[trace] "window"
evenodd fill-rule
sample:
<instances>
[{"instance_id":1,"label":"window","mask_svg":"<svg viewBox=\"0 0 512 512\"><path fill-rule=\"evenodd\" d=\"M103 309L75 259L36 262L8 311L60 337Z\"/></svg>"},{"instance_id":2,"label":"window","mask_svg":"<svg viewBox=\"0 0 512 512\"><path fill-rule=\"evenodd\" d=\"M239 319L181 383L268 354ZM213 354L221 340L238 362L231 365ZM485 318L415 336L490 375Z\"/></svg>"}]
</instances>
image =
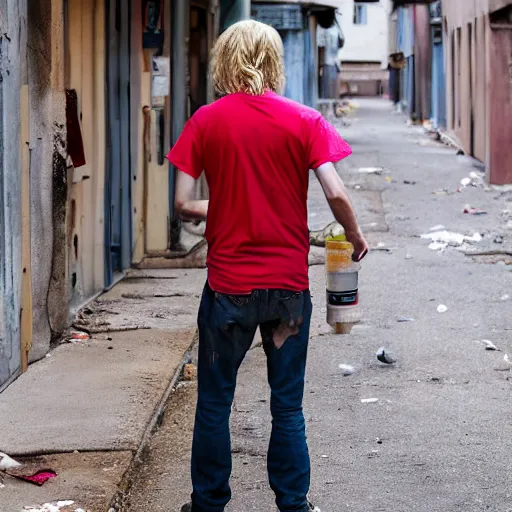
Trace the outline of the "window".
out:
<instances>
[{"instance_id":1,"label":"window","mask_svg":"<svg viewBox=\"0 0 512 512\"><path fill-rule=\"evenodd\" d=\"M356 25L366 25L368 21L367 20L367 6L368 5L355 3L354 6L354 12L353 23Z\"/></svg>"}]
</instances>

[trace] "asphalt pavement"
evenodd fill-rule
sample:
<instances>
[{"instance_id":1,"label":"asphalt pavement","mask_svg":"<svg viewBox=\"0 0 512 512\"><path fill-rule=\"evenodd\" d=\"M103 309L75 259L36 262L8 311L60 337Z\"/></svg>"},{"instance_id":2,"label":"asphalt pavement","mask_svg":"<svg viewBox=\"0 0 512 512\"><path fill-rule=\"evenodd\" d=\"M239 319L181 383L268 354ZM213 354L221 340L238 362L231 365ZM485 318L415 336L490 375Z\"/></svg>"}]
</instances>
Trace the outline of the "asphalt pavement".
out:
<instances>
[{"instance_id":1,"label":"asphalt pavement","mask_svg":"<svg viewBox=\"0 0 512 512\"><path fill-rule=\"evenodd\" d=\"M354 150L353 156L340 164L339 171L346 182L372 248L360 272L360 298L364 312L362 323L348 336L334 335L325 324L325 282L323 265L311 267L311 285L315 306L304 403L312 465L311 496L322 512L512 512L512 371L504 356L512 356L512 258L503 253L512 251L512 190L485 186L473 161L436 142L419 127L408 125L403 117L393 115L386 100L361 100L347 127L339 128ZM242 367L232 416L233 474L233 497L228 512L275 511L266 475L266 451L270 428L269 400L264 353L258 347L250 352ZM130 496L130 512L177 512L190 495L189 456L195 401L195 384L181 383L170 398L160 429L156 432ZM332 220L319 187L312 181L309 219L315 230ZM473 239L444 246L442 233L432 237L441 241L436 245L420 235L448 231ZM374 355L382 345L394 354L398 362L390 366L381 364ZM344 376L339 364L355 366L356 374ZM487 212L479 216L462 212L467 206ZM499 350L486 350L484 340L490 340ZM470 186L463 187L460 180L470 176ZM439 305L447 306L446 312L438 313Z\"/></svg>"}]
</instances>

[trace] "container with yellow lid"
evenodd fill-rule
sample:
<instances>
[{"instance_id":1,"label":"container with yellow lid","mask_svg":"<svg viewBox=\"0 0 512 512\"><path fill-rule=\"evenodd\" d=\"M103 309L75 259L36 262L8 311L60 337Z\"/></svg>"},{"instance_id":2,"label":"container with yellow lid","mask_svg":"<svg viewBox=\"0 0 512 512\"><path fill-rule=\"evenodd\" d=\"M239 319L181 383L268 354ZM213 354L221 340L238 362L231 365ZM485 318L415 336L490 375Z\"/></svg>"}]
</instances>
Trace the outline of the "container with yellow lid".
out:
<instances>
[{"instance_id":1,"label":"container with yellow lid","mask_svg":"<svg viewBox=\"0 0 512 512\"><path fill-rule=\"evenodd\" d=\"M353 245L347 241L345 235L340 235L335 237L326 238L326 284L327 306L327 322L339 333L348 334L354 324L360 321L361 311L358 305L358 272L360 268L360 264L352 260L354 249Z\"/></svg>"}]
</instances>

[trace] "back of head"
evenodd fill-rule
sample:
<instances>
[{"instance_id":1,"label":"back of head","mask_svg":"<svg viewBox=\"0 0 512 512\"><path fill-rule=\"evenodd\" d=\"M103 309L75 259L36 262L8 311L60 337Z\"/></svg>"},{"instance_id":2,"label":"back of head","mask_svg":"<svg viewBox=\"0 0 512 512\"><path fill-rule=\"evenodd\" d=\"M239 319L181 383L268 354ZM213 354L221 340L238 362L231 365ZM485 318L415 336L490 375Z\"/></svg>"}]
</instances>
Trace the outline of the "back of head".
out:
<instances>
[{"instance_id":1,"label":"back of head","mask_svg":"<svg viewBox=\"0 0 512 512\"><path fill-rule=\"evenodd\" d=\"M252 20L245 20L237 23L229 27L218 39L212 51L211 70L213 84L216 90L220 95L224 95L242 92L253 95L262 95L268 90L280 93L284 85L283 43L277 31L268 25Z\"/></svg>"}]
</instances>

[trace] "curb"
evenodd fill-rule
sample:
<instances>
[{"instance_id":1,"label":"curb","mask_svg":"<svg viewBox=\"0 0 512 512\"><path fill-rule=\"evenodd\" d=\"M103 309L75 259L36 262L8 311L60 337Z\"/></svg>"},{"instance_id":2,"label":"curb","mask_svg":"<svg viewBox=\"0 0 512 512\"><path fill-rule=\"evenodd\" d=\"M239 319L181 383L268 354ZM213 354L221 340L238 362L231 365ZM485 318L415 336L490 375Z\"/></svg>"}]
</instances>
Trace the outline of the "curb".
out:
<instances>
[{"instance_id":1,"label":"curb","mask_svg":"<svg viewBox=\"0 0 512 512\"><path fill-rule=\"evenodd\" d=\"M123 512L127 504L127 500L130 491L139 469L144 460L145 454L153 435L161 423L166 407L167 402L183 374L184 367L190 360L192 351L198 340L198 333L197 329L192 340L179 364L171 378L146 427L138 448L133 457L121 480L118 484L118 490L110 501L108 512Z\"/></svg>"}]
</instances>

